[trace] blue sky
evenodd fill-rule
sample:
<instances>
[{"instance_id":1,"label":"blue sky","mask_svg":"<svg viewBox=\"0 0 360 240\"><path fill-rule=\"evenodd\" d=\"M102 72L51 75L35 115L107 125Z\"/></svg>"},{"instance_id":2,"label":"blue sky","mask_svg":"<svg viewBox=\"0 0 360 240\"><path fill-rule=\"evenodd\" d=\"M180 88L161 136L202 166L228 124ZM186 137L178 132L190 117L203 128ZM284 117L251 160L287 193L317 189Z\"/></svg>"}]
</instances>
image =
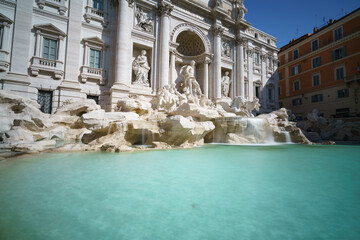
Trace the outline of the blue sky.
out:
<instances>
[{"instance_id":1,"label":"blue sky","mask_svg":"<svg viewBox=\"0 0 360 240\"><path fill-rule=\"evenodd\" d=\"M292 0L245 0L244 3L249 12L244 18L255 27L277 38L278 40L277 45L279 48L285 45L293 38L299 37L307 33L312 32L314 27L323 25L324 23L323 18L327 21L331 18L334 19L338 19L347 14L360 7L360 0L300 0L296 1Z\"/></svg>"}]
</instances>

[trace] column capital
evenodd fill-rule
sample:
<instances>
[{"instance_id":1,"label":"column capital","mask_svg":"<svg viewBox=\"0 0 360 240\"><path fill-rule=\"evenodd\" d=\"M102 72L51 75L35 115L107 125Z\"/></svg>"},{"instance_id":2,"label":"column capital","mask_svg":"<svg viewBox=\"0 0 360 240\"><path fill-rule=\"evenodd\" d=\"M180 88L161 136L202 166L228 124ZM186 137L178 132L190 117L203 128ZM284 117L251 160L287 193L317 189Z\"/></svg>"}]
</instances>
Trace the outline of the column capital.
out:
<instances>
[{"instance_id":1,"label":"column capital","mask_svg":"<svg viewBox=\"0 0 360 240\"><path fill-rule=\"evenodd\" d=\"M129 7L134 7L135 0L126 0L128 3Z\"/></svg>"},{"instance_id":2,"label":"column capital","mask_svg":"<svg viewBox=\"0 0 360 240\"><path fill-rule=\"evenodd\" d=\"M225 29L221 26L213 26L212 32L213 32L215 36L221 36L224 32Z\"/></svg>"},{"instance_id":3,"label":"column capital","mask_svg":"<svg viewBox=\"0 0 360 240\"><path fill-rule=\"evenodd\" d=\"M237 45L239 45L243 46L247 44L247 39L244 37L237 36L235 39L235 44Z\"/></svg>"},{"instance_id":4,"label":"column capital","mask_svg":"<svg viewBox=\"0 0 360 240\"><path fill-rule=\"evenodd\" d=\"M162 1L160 5L158 6L158 10L161 16L165 15L166 16L170 16L171 13L174 8L174 6L172 4Z\"/></svg>"},{"instance_id":5,"label":"column capital","mask_svg":"<svg viewBox=\"0 0 360 240\"><path fill-rule=\"evenodd\" d=\"M251 57L253 57L253 55L255 51L253 48L251 48L247 47L246 51L248 56Z\"/></svg>"},{"instance_id":6,"label":"column capital","mask_svg":"<svg viewBox=\"0 0 360 240\"><path fill-rule=\"evenodd\" d=\"M204 64L209 64L213 61L209 58L211 57L206 57L204 60Z\"/></svg>"}]
</instances>

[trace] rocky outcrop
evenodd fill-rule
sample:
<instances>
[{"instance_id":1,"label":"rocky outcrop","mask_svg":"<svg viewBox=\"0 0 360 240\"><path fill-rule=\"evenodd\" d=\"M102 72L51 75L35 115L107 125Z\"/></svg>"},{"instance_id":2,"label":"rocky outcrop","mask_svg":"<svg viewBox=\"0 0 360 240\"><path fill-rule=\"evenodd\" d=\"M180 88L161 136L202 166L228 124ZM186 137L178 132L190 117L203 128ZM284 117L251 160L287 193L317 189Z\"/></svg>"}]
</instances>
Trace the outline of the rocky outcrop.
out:
<instances>
[{"instance_id":1,"label":"rocky outcrop","mask_svg":"<svg viewBox=\"0 0 360 240\"><path fill-rule=\"evenodd\" d=\"M323 117L319 114L318 110L314 109L311 113L307 115L307 121L297 122L297 127L303 130L304 134L310 139L315 142L334 141L360 141L360 121L354 122L346 122L342 120L338 119L330 118L332 119L327 119Z\"/></svg>"},{"instance_id":2,"label":"rocky outcrop","mask_svg":"<svg viewBox=\"0 0 360 240\"><path fill-rule=\"evenodd\" d=\"M136 149L145 150L149 148L165 149L174 148L187 148L201 145L206 142L247 143L268 143L274 136L279 141L285 141L284 132L288 131L293 142L310 143L299 129L292 123L287 120L287 113L285 109L255 118L251 117L239 117L249 115L253 108L257 108L257 101L249 102L243 106L243 110L231 110L236 104L232 103L230 99L219 100L216 105L212 103L203 95L188 102L183 99L181 94L173 89L164 87L161 101L151 101L143 97L137 97L133 96L124 98L119 101L115 112L107 112L99 107L93 100L67 101L53 114L45 114L40 111L37 103L31 100L18 97L12 93L2 90L0 92L0 119L2 123L0 127L0 148L5 148L20 152L36 152L51 149L55 151L83 151L98 150L112 152L133 151L136 145ZM239 111L245 111L242 116ZM153 107L159 105L159 109Z\"/></svg>"}]
</instances>

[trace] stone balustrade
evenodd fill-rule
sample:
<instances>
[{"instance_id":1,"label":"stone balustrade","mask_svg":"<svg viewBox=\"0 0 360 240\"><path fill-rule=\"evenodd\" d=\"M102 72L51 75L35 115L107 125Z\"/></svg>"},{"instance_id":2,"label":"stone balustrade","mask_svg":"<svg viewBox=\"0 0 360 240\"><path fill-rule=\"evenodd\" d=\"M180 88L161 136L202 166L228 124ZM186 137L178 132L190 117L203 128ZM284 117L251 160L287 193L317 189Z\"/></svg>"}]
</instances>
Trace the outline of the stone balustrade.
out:
<instances>
[{"instance_id":1,"label":"stone balustrade","mask_svg":"<svg viewBox=\"0 0 360 240\"><path fill-rule=\"evenodd\" d=\"M82 83L86 83L88 79L91 79L98 80L100 85L104 85L106 81L106 71L103 69L90 67L86 66L82 66L81 69L81 81Z\"/></svg>"},{"instance_id":2,"label":"stone balustrade","mask_svg":"<svg viewBox=\"0 0 360 240\"><path fill-rule=\"evenodd\" d=\"M39 75L39 71L54 73L54 78L57 79L61 79L63 75L64 71L64 67L63 62L62 62L58 60L54 60L37 57L33 57L32 59L32 63L30 67L31 73L33 76L37 76Z\"/></svg>"}]
</instances>

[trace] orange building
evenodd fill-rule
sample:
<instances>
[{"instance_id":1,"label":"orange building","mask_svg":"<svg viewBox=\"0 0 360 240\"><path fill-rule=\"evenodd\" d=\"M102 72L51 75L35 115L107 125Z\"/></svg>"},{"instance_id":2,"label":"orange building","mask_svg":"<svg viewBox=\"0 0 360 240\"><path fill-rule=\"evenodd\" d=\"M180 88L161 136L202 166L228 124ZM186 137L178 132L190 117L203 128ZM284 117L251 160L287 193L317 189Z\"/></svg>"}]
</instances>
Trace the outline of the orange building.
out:
<instances>
[{"instance_id":1,"label":"orange building","mask_svg":"<svg viewBox=\"0 0 360 240\"><path fill-rule=\"evenodd\" d=\"M360 116L360 8L335 21L330 20L328 24L320 29L314 28L314 32L305 35L289 43L281 48L279 54L280 65L278 69L279 77L278 85L279 87L279 106L292 110L297 117L303 118L316 107L325 117L335 116L340 117L345 117Z\"/></svg>"}]
</instances>

